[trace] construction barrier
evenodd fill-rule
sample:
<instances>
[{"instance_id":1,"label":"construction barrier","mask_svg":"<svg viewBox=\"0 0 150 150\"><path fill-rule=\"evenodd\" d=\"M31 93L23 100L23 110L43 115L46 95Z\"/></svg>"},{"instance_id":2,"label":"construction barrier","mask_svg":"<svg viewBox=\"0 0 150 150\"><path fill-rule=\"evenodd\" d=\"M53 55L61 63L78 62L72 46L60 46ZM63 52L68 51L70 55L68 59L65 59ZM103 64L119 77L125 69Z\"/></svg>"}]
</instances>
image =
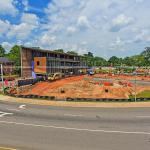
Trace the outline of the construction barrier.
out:
<instances>
[{"instance_id":1,"label":"construction barrier","mask_svg":"<svg viewBox=\"0 0 150 150\"><path fill-rule=\"evenodd\" d=\"M135 102L135 99L131 98L133 99L117 99L103 98L68 98L70 97L66 98L66 101L79 101L84 102L85 101L90 102L94 101L105 102ZM150 98L137 98L136 100L137 102L144 101L149 101L150 99Z\"/></svg>"},{"instance_id":2,"label":"construction barrier","mask_svg":"<svg viewBox=\"0 0 150 150\"><path fill-rule=\"evenodd\" d=\"M54 97L56 96L47 96L31 95L19 95L7 94L8 96L20 98L36 99L46 100L61 101L71 101L86 102L97 102L95 101L100 102L135 102L135 99L134 98L124 99L119 99L103 98L70 98L72 97L64 98L59 98L61 99ZM150 101L150 98L136 98L136 102L143 102Z\"/></svg>"},{"instance_id":3,"label":"construction barrier","mask_svg":"<svg viewBox=\"0 0 150 150\"><path fill-rule=\"evenodd\" d=\"M22 98L33 99L37 99L50 100L56 100L55 96L46 96L32 95L20 95L6 94L9 96L18 98Z\"/></svg>"},{"instance_id":4,"label":"construction barrier","mask_svg":"<svg viewBox=\"0 0 150 150\"><path fill-rule=\"evenodd\" d=\"M32 79L21 79L17 81L17 85L18 87L28 85L33 85L38 82L40 81L44 81L44 78L42 77L38 78Z\"/></svg>"}]
</instances>

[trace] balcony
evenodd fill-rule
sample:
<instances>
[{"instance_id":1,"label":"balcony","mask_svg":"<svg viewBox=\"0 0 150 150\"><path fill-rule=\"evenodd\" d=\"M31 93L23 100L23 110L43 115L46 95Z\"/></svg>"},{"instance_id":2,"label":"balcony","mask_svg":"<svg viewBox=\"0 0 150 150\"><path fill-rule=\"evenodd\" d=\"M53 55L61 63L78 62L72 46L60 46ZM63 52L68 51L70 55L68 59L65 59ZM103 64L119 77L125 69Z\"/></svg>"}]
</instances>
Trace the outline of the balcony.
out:
<instances>
[{"instance_id":1,"label":"balcony","mask_svg":"<svg viewBox=\"0 0 150 150\"><path fill-rule=\"evenodd\" d=\"M85 66L55 66L51 67L52 66L46 68L50 68L55 69L53 68L58 69L78 69L82 68L83 69L87 69L89 67Z\"/></svg>"},{"instance_id":2,"label":"balcony","mask_svg":"<svg viewBox=\"0 0 150 150\"><path fill-rule=\"evenodd\" d=\"M57 58L53 57L49 57L46 59L50 60L64 62L80 62L80 60L67 59L63 58Z\"/></svg>"}]
</instances>

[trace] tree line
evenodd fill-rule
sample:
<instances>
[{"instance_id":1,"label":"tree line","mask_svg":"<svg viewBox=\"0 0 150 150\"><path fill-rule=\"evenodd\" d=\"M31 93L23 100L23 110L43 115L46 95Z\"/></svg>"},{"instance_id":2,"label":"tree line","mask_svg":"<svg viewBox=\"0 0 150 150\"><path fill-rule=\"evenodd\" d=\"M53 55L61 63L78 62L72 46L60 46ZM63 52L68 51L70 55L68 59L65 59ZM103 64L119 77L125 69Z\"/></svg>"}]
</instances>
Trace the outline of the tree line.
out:
<instances>
[{"instance_id":1,"label":"tree line","mask_svg":"<svg viewBox=\"0 0 150 150\"><path fill-rule=\"evenodd\" d=\"M94 56L95 55L91 52L86 53L88 54L83 54L83 59L86 60L89 67L95 66L99 67L106 66L115 66L113 67L122 66L137 66L141 67L142 66L146 66L144 67L150 66L150 47L146 47L144 51L138 55L130 56L131 57L120 58L116 56L114 56L110 57L107 61L106 59L102 57ZM20 58L20 46L16 45L13 46L9 52L5 52L7 51L0 45L0 57L6 57L11 60L14 61L17 73L20 73L20 67L21 63ZM78 55L78 53L74 51L68 51L67 53L69 54ZM56 52L63 53L64 53L64 50L62 49L53 50Z\"/></svg>"},{"instance_id":2,"label":"tree line","mask_svg":"<svg viewBox=\"0 0 150 150\"><path fill-rule=\"evenodd\" d=\"M120 58L116 56L114 56L110 57L107 61L106 59L102 57L94 56L95 55L91 52L86 53L88 54L83 54L84 57L88 64L88 66L92 67L93 66L98 66L96 67L103 66L115 66L113 67L122 66L136 66L140 67L145 66L145 67L150 66L150 47L146 47L144 51L138 55L130 56L131 57ZM78 53L74 51L68 51L67 53L69 54L78 55ZM64 53L64 50L62 49L57 49L59 50L54 50L54 51L62 53Z\"/></svg>"}]
</instances>

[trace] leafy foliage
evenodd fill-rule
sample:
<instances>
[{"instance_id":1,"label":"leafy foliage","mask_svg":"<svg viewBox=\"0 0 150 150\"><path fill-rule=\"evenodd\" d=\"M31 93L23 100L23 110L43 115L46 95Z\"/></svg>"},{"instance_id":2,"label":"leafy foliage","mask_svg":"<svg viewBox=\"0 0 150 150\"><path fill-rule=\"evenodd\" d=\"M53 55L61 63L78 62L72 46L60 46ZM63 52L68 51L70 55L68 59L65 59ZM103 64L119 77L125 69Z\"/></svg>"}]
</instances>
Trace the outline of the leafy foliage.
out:
<instances>
[{"instance_id":1,"label":"leafy foliage","mask_svg":"<svg viewBox=\"0 0 150 150\"><path fill-rule=\"evenodd\" d=\"M108 63L106 59L105 61L105 59L101 57L96 57L98 56L94 57L93 54L94 53L88 52L88 54L84 54L84 56L86 59L84 60L86 60L89 67L96 66L107 66Z\"/></svg>"},{"instance_id":2,"label":"leafy foliage","mask_svg":"<svg viewBox=\"0 0 150 150\"><path fill-rule=\"evenodd\" d=\"M78 53L74 51L68 51L67 54L78 55Z\"/></svg>"},{"instance_id":3,"label":"leafy foliage","mask_svg":"<svg viewBox=\"0 0 150 150\"><path fill-rule=\"evenodd\" d=\"M108 61L109 64L113 66L121 66L122 64L122 58L119 58L115 56L112 56Z\"/></svg>"},{"instance_id":4,"label":"leafy foliage","mask_svg":"<svg viewBox=\"0 0 150 150\"><path fill-rule=\"evenodd\" d=\"M145 66L150 66L150 47L146 47L145 49L141 54L142 57L143 55L144 62L143 62Z\"/></svg>"},{"instance_id":5,"label":"leafy foliage","mask_svg":"<svg viewBox=\"0 0 150 150\"><path fill-rule=\"evenodd\" d=\"M64 50L62 49L56 49L58 50L54 50L54 52L63 53L64 53Z\"/></svg>"},{"instance_id":6,"label":"leafy foliage","mask_svg":"<svg viewBox=\"0 0 150 150\"><path fill-rule=\"evenodd\" d=\"M7 56L9 59L15 62L15 72L18 74L22 73L21 72L21 67L20 69L21 63L20 49L20 46L16 45L14 46L13 46Z\"/></svg>"},{"instance_id":7,"label":"leafy foliage","mask_svg":"<svg viewBox=\"0 0 150 150\"><path fill-rule=\"evenodd\" d=\"M4 57L5 55L5 50L2 46L1 44L0 47L0 57Z\"/></svg>"}]
</instances>

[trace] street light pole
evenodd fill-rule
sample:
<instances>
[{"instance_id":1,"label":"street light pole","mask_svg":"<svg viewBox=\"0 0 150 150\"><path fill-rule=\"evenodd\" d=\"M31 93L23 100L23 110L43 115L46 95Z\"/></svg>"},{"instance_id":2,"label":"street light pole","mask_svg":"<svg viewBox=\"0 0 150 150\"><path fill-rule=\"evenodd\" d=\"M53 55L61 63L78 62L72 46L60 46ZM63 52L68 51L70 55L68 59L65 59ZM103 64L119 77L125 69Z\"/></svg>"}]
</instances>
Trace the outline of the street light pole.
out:
<instances>
[{"instance_id":1,"label":"street light pole","mask_svg":"<svg viewBox=\"0 0 150 150\"><path fill-rule=\"evenodd\" d=\"M3 65L1 63L1 75L2 87L3 95L4 93L4 84L3 71Z\"/></svg>"}]
</instances>

